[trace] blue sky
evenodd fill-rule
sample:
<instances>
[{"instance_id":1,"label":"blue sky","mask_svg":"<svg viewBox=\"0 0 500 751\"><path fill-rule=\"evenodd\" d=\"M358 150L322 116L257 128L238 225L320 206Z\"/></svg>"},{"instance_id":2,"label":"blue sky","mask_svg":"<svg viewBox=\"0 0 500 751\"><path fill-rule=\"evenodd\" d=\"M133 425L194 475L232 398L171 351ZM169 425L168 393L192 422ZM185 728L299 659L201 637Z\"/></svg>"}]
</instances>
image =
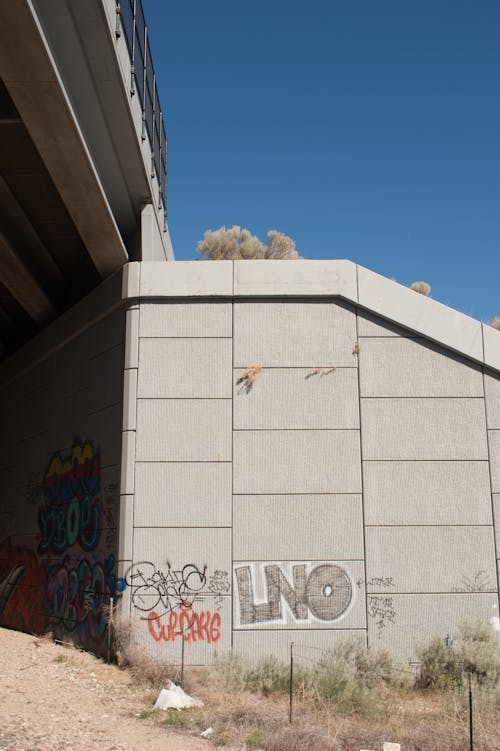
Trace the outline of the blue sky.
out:
<instances>
[{"instance_id":1,"label":"blue sky","mask_svg":"<svg viewBox=\"0 0 500 751\"><path fill-rule=\"evenodd\" d=\"M169 141L168 222L177 260L192 259L205 230L240 224L264 240L268 229L277 229L293 237L304 258L348 258L404 284L423 279L432 285L432 297L486 322L500 315L499 283L500 217L500 3L496 0L358 0L143 0Z\"/></svg>"}]
</instances>

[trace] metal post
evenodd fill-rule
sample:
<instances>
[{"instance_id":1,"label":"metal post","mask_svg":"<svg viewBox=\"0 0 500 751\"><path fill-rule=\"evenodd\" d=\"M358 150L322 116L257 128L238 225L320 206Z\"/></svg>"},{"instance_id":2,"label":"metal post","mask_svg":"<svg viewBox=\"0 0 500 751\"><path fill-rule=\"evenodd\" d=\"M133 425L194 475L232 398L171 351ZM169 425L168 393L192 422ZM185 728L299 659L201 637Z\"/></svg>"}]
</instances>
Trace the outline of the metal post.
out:
<instances>
[{"instance_id":1,"label":"metal post","mask_svg":"<svg viewBox=\"0 0 500 751\"><path fill-rule=\"evenodd\" d=\"M180 684L181 688L183 688L184 678L184 666L185 644L184 633L182 630L181 635L181 665Z\"/></svg>"},{"instance_id":2,"label":"metal post","mask_svg":"<svg viewBox=\"0 0 500 751\"><path fill-rule=\"evenodd\" d=\"M107 635L107 662L109 665L111 658L112 633L113 625L114 600L115 599L111 595L110 599L109 612L108 628Z\"/></svg>"},{"instance_id":3,"label":"metal post","mask_svg":"<svg viewBox=\"0 0 500 751\"><path fill-rule=\"evenodd\" d=\"M472 678L471 673L472 672L468 671L468 682L469 704L469 731L470 751L473 751L473 709L472 686Z\"/></svg>"},{"instance_id":4,"label":"metal post","mask_svg":"<svg viewBox=\"0 0 500 751\"><path fill-rule=\"evenodd\" d=\"M293 650L294 644L292 641L290 644L290 673L289 696L289 723L292 724L293 708Z\"/></svg>"},{"instance_id":5,"label":"metal post","mask_svg":"<svg viewBox=\"0 0 500 751\"><path fill-rule=\"evenodd\" d=\"M122 32L121 31L121 7L120 2L117 2L116 7L116 18L115 35L116 39L120 38Z\"/></svg>"}]
</instances>

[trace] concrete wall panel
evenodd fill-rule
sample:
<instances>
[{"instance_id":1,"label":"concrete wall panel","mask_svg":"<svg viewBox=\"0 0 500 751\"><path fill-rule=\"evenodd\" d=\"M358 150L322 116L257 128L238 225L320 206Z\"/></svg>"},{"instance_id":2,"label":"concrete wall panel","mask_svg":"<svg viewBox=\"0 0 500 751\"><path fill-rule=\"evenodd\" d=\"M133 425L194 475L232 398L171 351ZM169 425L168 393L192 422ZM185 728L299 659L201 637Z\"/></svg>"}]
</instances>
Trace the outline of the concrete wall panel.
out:
<instances>
[{"instance_id":1,"label":"concrete wall panel","mask_svg":"<svg viewBox=\"0 0 500 751\"><path fill-rule=\"evenodd\" d=\"M238 431L234 433L234 492L241 494L296 493L361 493L361 482L359 432L339 430L327 431L306 430L302 431Z\"/></svg>"},{"instance_id":2,"label":"concrete wall panel","mask_svg":"<svg viewBox=\"0 0 500 751\"><path fill-rule=\"evenodd\" d=\"M275 657L284 662L290 662L290 642L294 641L294 653L296 662L299 666L310 667L311 663L319 660L326 651L332 649L338 641L355 637L365 644L366 640L366 631L351 629L326 630L310 630L301 632L299 638L296 632L269 630L250 631L238 630L233 633L233 651L254 661L256 655Z\"/></svg>"},{"instance_id":3,"label":"concrete wall panel","mask_svg":"<svg viewBox=\"0 0 500 751\"><path fill-rule=\"evenodd\" d=\"M315 373L314 369L275 368L263 370L251 389L247 391L245 384L238 383L243 371L237 370L234 375L234 429L283 429L316 428L320 429L337 428L354 429L359 427L358 386L357 370L353 368L340 368L330 372Z\"/></svg>"},{"instance_id":4,"label":"concrete wall panel","mask_svg":"<svg viewBox=\"0 0 500 751\"><path fill-rule=\"evenodd\" d=\"M449 399L440 398L428 399L419 398L407 399L371 399L361 399L363 457L367 460L398 460L402 459L425 460L447 459L468 460L476 460L487 459L484 405L482 400L461 398Z\"/></svg>"},{"instance_id":5,"label":"concrete wall panel","mask_svg":"<svg viewBox=\"0 0 500 751\"><path fill-rule=\"evenodd\" d=\"M207 584L199 588L200 593L208 589L208 581L215 571L223 571L229 574L229 583L231 568L231 531L227 529L199 529L186 527L181 530L177 528L136 528L134 535L134 553L135 569L139 562L149 562L154 566L155 570L167 576L170 568L174 571L181 571L187 565L193 565L202 571L206 568Z\"/></svg>"},{"instance_id":6,"label":"concrete wall panel","mask_svg":"<svg viewBox=\"0 0 500 751\"><path fill-rule=\"evenodd\" d=\"M138 381L138 396L146 398L231 398L232 392L231 376L232 358L232 344L230 339L200 338L154 339L140 339L139 352L140 363Z\"/></svg>"},{"instance_id":7,"label":"concrete wall panel","mask_svg":"<svg viewBox=\"0 0 500 751\"><path fill-rule=\"evenodd\" d=\"M493 607L498 605L498 597L494 594L428 594L410 595L389 593L382 595L368 595L368 625L369 645L373 647L386 647L394 653L406 659L415 659L415 648L418 643L423 644L428 642L435 636L454 638L457 634L460 623L467 619L483 619L488 622L493 612Z\"/></svg>"},{"instance_id":8,"label":"concrete wall panel","mask_svg":"<svg viewBox=\"0 0 500 751\"><path fill-rule=\"evenodd\" d=\"M138 400L136 457L137 461L231 461L231 400L170 399L164 400L154 399Z\"/></svg>"},{"instance_id":9,"label":"concrete wall panel","mask_svg":"<svg viewBox=\"0 0 500 751\"><path fill-rule=\"evenodd\" d=\"M360 392L362 397L443 397L448 396L483 397L482 371L479 365L468 365L461 359L443 351L442 348L428 344L423 339L387 338L385 339L368 339L361 344L359 359L360 381Z\"/></svg>"},{"instance_id":10,"label":"concrete wall panel","mask_svg":"<svg viewBox=\"0 0 500 751\"><path fill-rule=\"evenodd\" d=\"M359 311L357 316L358 324L358 337L385 337L414 336L414 333L409 330L399 327L377 316L372 315L366 311Z\"/></svg>"},{"instance_id":11,"label":"concrete wall panel","mask_svg":"<svg viewBox=\"0 0 500 751\"><path fill-rule=\"evenodd\" d=\"M500 493L500 430L488 430L491 471L491 480L493 493Z\"/></svg>"},{"instance_id":12,"label":"concrete wall panel","mask_svg":"<svg viewBox=\"0 0 500 751\"><path fill-rule=\"evenodd\" d=\"M140 309L140 326L139 331L141 337L232 337L232 306L231 302L214 301L212 302L180 302L142 303Z\"/></svg>"},{"instance_id":13,"label":"concrete wall panel","mask_svg":"<svg viewBox=\"0 0 500 751\"><path fill-rule=\"evenodd\" d=\"M500 374L485 373L484 380L485 395L487 416L488 429L500 429Z\"/></svg>"},{"instance_id":14,"label":"concrete wall panel","mask_svg":"<svg viewBox=\"0 0 500 751\"><path fill-rule=\"evenodd\" d=\"M262 630L286 628L298 632L310 629L366 628L366 616L364 578L365 570L363 561L233 561L233 630L248 629Z\"/></svg>"},{"instance_id":15,"label":"concrete wall panel","mask_svg":"<svg viewBox=\"0 0 500 751\"><path fill-rule=\"evenodd\" d=\"M500 560L500 495L496 494L493 497L494 520L496 535L496 555Z\"/></svg>"},{"instance_id":16,"label":"concrete wall panel","mask_svg":"<svg viewBox=\"0 0 500 751\"><path fill-rule=\"evenodd\" d=\"M136 464L135 491L135 524L139 527L183 527L188 523L193 526L206 527L231 526L231 464L226 462L202 463L185 462L179 463L141 462Z\"/></svg>"},{"instance_id":17,"label":"concrete wall panel","mask_svg":"<svg viewBox=\"0 0 500 751\"><path fill-rule=\"evenodd\" d=\"M472 526L426 527L370 527L366 529L367 589L369 593L379 593L387 590L402 593L473 591L494 591L496 587L496 575L494 565L494 549L493 530L491 526L476 527ZM388 587L387 579L392 583Z\"/></svg>"},{"instance_id":18,"label":"concrete wall panel","mask_svg":"<svg viewBox=\"0 0 500 751\"><path fill-rule=\"evenodd\" d=\"M178 608L172 612L154 615L156 611L152 611L150 619L146 613L141 615L133 608L134 633L138 643L149 651L159 662L180 666L182 657L182 641L181 630L185 632L184 655L184 666L208 665L212 663L218 656L226 654L231 650L231 599L227 597L218 600L212 596L205 596L189 610Z\"/></svg>"},{"instance_id":19,"label":"concrete wall panel","mask_svg":"<svg viewBox=\"0 0 500 751\"><path fill-rule=\"evenodd\" d=\"M368 525L415 524L491 524L491 504L489 468L487 461L368 461L363 463L365 512L365 520Z\"/></svg>"},{"instance_id":20,"label":"concrete wall panel","mask_svg":"<svg viewBox=\"0 0 500 751\"><path fill-rule=\"evenodd\" d=\"M317 560L363 559L363 521L360 495L322 495L235 496L233 506L233 556L239 560L296 560L300 559Z\"/></svg>"},{"instance_id":21,"label":"concrete wall panel","mask_svg":"<svg viewBox=\"0 0 500 751\"><path fill-rule=\"evenodd\" d=\"M310 368L323 366L350 367L358 365L353 351L356 335L356 318L352 309L335 302L318 300L314 302L307 301L267 302L236 302L234 308L234 367L244 368L250 365L285 367L306 367Z\"/></svg>"}]
</instances>

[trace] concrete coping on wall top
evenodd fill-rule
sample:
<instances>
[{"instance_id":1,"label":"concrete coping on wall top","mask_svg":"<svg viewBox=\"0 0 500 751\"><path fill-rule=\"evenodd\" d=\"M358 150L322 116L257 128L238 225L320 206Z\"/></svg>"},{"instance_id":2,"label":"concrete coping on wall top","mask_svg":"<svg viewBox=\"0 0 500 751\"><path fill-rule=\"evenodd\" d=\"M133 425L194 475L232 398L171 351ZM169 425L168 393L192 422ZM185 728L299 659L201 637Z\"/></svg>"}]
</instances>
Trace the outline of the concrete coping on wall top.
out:
<instances>
[{"instance_id":1,"label":"concrete coping on wall top","mask_svg":"<svg viewBox=\"0 0 500 751\"><path fill-rule=\"evenodd\" d=\"M54 321L0 366L0 383L4 383L43 359L87 328L119 308L148 300L244 299L337 298L430 340L496 371L500 371L500 332L491 327L348 260L301 260L287 262L271 260L233 261L130 262Z\"/></svg>"},{"instance_id":2,"label":"concrete coping on wall top","mask_svg":"<svg viewBox=\"0 0 500 751\"><path fill-rule=\"evenodd\" d=\"M228 261L178 261L171 263L153 262L131 263L124 268L122 294L124 299L137 298L230 298L337 297L452 350L496 370L500 370L500 332L466 315L348 260L301 260L285 262L276 260Z\"/></svg>"}]
</instances>

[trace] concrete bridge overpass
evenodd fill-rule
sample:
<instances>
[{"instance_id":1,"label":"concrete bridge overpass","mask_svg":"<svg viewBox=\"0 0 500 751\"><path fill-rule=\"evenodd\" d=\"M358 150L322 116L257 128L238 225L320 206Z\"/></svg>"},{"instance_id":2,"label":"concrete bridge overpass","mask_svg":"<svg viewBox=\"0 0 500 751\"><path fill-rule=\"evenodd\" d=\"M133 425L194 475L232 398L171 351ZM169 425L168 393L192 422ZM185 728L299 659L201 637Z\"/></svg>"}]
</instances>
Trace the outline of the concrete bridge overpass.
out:
<instances>
[{"instance_id":1,"label":"concrete bridge overpass","mask_svg":"<svg viewBox=\"0 0 500 751\"><path fill-rule=\"evenodd\" d=\"M166 219L166 182L167 142L141 0L59 0L0 0L0 357L5 358L130 260L173 260Z\"/></svg>"}]
</instances>

